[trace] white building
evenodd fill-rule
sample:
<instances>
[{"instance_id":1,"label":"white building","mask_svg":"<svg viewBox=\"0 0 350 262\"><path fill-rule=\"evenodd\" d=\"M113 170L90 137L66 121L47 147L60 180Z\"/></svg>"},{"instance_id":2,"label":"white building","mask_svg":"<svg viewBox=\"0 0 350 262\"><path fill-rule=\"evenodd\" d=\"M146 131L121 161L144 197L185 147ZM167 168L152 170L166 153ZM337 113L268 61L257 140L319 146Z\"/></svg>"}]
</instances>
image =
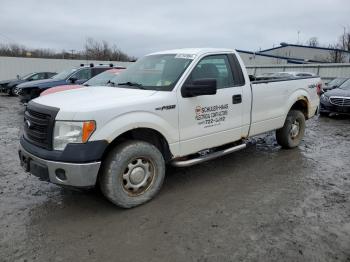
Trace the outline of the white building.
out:
<instances>
[{"instance_id":1,"label":"white building","mask_svg":"<svg viewBox=\"0 0 350 262\"><path fill-rule=\"evenodd\" d=\"M274 64L279 65L292 63L297 64L302 64L306 62L302 59L289 58L287 57L273 55L260 53L259 52L255 52L240 50L236 50L239 54L243 60L245 65L265 65Z\"/></svg>"},{"instance_id":2,"label":"white building","mask_svg":"<svg viewBox=\"0 0 350 262\"><path fill-rule=\"evenodd\" d=\"M297 59L302 59L306 62L320 63L329 62L331 56L337 53L342 56L344 63L350 63L350 52L345 50L329 48L322 47L318 47L299 45L285 43L281 43L280 46L260 51L259 53L264 54L279 56Z\"/></svg>"}]
</instances>

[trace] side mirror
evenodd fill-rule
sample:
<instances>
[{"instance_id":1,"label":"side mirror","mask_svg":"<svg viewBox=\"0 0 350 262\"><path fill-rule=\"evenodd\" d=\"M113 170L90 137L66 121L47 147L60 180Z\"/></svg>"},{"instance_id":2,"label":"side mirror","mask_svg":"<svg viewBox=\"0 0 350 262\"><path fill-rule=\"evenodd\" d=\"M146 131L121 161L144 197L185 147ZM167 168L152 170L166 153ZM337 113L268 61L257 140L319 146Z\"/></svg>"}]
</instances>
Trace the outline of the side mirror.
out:
<instances>
[{"instance_id":1,"label":"side mirror","mask_svg":"<svg viewBox=\"0 0 350 262\"><path fill-rule=\"evenodd\" d=\"M250 82L251 81L256 81L256 77L253 75L249 75Z\"/></svg>"},{"instance_id":2,"label":"side mirror","mask_svg":"<svg viewBox=\"0 0 350 262\"><path fill-rule=\"evenodd\" d=\"M215 95L217 91L217 83L216 79L211 79L207 78L209 79L199 79L192 81L192 83L185 84L182 88L181 91L183 97L193 97L205 95Z\"/></svg>"},{"instance_id":3,"label":"side mirror","mask_svg":"<svg viewBox=\"0 0 350 262\"><path fill-rule=\"evenodd\" d=\"M17 73L16 77L19 81L20 77Z\"/></svg>"},{"instance_id":4,"label":"side mirror","mask_svg":"<svg viewBox=\"0 0 350 262\"><path fill-rule=\"evenodd\" d=\"M75 83L78 79L75 77L73 76L68 79L71 83Z\"/></svg>"}]
</instances>

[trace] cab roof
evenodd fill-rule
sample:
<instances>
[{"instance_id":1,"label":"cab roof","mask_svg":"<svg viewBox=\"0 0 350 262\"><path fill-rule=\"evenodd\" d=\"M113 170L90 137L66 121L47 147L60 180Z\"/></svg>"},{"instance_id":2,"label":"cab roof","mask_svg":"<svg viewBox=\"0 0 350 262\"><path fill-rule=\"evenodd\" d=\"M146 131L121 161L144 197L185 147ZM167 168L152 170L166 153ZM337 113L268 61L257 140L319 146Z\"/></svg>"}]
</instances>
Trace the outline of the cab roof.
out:
<instances>
[{"instance_id":1,"label":"cab roof","mask_svg":"<svg viewBox=\"0 0 350 262\"><path fill-rule=\"evenodd\" d=\"M213 53L217 52L219 53L223 52L232 53L236 52L232 49L218 48L185 48L181 49L178 49L168 50L152 53L148 55L168 54L180 54L195 55L197 56L209 53Z\"/></svg>"}]
</instances>

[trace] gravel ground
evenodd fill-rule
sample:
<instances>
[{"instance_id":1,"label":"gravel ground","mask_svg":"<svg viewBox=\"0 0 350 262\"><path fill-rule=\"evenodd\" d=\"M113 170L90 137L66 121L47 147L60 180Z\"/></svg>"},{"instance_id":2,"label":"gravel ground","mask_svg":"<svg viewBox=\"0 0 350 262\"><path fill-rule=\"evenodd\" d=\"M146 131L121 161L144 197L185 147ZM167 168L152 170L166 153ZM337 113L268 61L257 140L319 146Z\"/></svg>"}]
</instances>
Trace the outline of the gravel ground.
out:
<instances>
[{"instance_id":1,"label":"gravel ground","mask_svg":"<svg viewBox=\"0 0 350 262\"><path fill-rule=\"evenodd\" d=\"M300 147L293 150L283 150L276 144L273 133L252 139L246 149L213 161L184 169L168 168L165 183L159 195L148 204L129 210L120 210L104 199L98 191L73 191L43 182L23 172L20 167L17 154L18 139L23 119L23 110L15 97L0 96L0 261L350 261L350 117L314 118L307 122L306 136Z\"/></svg>"}]
</instances>

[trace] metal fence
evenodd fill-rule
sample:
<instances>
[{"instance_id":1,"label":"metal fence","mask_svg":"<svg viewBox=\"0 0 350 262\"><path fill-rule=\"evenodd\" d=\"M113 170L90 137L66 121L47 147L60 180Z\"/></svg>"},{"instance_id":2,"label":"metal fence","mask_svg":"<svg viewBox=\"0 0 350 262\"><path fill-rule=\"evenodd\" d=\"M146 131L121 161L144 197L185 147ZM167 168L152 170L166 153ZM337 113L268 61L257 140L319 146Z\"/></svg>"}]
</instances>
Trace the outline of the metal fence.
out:
<instances>
[{"instance_id":1,"label":"metal fence","mask_svg":"<svg viewBox=\"0 0 350 262\"><path fill-rule=\"evenodd\" d=\"M345 63L339 64L303 64L297 65L293 64L279 65L258 65L250 66L252 65L247 66L248 73L254 75L259 75L263 73L276 72L298 71L299 72L309 72L314 73L320 76L324 81L328 81L334 78L341 77L350 77L350 63Z\"/></svg>"},{"instance_id":2,"label":"metal fence","mask_svg":"<svg viewBox=\"0 0 350 262\"><path fill-rule=\"evenodd\" d=\"M79 66L81 64L87 64L91 63L98 64L106 64L113 63L114 65L127 66L132 62L106 61L77 60L61 59L53 59L31 58L9 57L0 57L0 80L15 78L18 75L23 75L34 72L45 71L59 72L67 68ZM326 81L338 77L350 77L350 63L346 63L342 64L302 64L298 65L294 64L264 65L248 65L247 68L249 74L258 75L264 73L273 72L292 71L311 72L316 74Z\"/></svg>"},{"instance_id":3,"label":"metal fence","mask_svg":"<svg viewBox=\"0 0 350 262\"><path fill-rule=\"evenodd\" d=\"M131 62L107 61L78 60L62 59L52 59L32 58L10 57L0 57L0 80L13 79L18 75L22 76L34 72L46 71L51 72L59 72L67 68L80 66L80 64L87 64L94 63L95 65L102 64L108 64L113 63L114 65L125 66L129 65Z\"/></svg>"}]
</instances>

